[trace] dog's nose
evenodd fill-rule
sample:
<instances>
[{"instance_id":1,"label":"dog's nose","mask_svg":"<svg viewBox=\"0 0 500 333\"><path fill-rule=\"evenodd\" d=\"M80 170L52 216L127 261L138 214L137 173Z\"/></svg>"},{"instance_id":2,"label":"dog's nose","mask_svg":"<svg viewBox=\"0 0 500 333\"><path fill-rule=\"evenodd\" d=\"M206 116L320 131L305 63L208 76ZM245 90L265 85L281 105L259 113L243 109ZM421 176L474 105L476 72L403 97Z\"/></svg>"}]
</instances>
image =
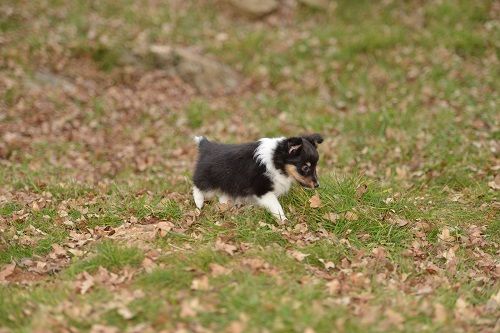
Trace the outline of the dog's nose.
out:
<instances>
[{"instance_id":1,"label":"dog's nose","mask_svg":"<svg viewBox=\"0 0 500 333\"><path fill-rule=\"evenodd\" d=\"M319 182L315 182L314 185L315 188L318 188L320 186Z\"/></svg>"}]
</instances>

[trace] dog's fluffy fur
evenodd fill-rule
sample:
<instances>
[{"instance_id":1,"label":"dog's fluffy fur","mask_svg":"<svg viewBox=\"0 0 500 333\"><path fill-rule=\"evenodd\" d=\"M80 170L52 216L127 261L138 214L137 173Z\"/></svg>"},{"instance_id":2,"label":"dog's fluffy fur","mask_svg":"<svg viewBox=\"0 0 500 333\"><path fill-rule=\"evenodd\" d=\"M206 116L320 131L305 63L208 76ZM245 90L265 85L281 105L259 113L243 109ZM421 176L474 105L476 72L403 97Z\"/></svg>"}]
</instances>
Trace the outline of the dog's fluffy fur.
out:
<instances>
[{"instance_id":1,"label":"dog's fluffy fur","mask_svg":"<svg viewBox=\"0 0 500 333\"><path fill-rule=\"evenodd\" d=\"M319 134L306 135L308 136L285 138L263 138L256 142L241 144L222 144L209 141L204 137L195 137L199 150L199 155L193 178L193 195L196 206L201 209L205 200L217 195L221 204L231 200L238 202L245 202L252 201L269 210L273 215L282 220L286 219L284 212L277 198L288 191L294 179L305 187L314 188L319 186L316 171L316 167L319 156L316 148L323 140Z\"/></svg>"}]
</instances>

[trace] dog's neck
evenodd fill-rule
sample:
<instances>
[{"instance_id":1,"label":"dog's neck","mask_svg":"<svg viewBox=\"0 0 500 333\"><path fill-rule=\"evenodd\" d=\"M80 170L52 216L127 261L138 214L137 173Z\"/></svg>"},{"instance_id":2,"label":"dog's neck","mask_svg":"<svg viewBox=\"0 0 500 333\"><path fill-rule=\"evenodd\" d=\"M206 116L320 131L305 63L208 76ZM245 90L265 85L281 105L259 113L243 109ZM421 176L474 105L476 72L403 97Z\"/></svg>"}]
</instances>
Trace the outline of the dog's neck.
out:
<instances>
[{"instance_id":1,"label":"dog's neck","mask_svg":"<svg viewBox=\"0 0 500 333\"><path fill-rule=\"evenodd\" d=\"M266 174L273 183L273 191L276 196L279 196L287 192L290 188L293 182L293 178L289 177L282 171L276 168L274 161L274 155L277 147L279 143L286 139L283 137L278 138L263 138L259 140L259 145L255 151L254 155L257 161L266 167Z\"/></svg>"}]
</instances>

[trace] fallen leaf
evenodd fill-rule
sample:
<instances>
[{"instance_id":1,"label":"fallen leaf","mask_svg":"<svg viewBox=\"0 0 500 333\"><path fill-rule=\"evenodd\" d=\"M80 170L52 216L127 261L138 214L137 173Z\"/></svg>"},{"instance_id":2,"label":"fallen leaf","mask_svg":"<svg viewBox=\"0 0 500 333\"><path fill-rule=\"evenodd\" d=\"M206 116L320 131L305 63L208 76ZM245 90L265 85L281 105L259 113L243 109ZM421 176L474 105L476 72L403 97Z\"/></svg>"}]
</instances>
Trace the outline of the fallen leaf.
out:
<instances>
[{"instance_id":1,"label":"fallen leaf","mask_svg":"<svg viewBox=\"0 0 500 333\"><path fill-rule=\"evenodd\" d=\"M390 217L389 217L388 221L393 224L401 227L406 225L410 222L409 221L398 216L392 216Z\"/></svg>"},{"instance_id":2,"label":"fallen leaf","mask_svg":"<svg viewBox=\"0 0 500 333\"><path fill-rule=\"evenodd\" d=\"M66 251L63 247L58 244L54 243L55 244L52 244L53 253L55 256L56 257L65 257L66 255Z\"/></svg>"},{"instance_id":3,"label":"fallen leaf","mask_svg":"<svg viewBox=\"0 0 500 333\"><path fill-rule=\"evenodd\" d=\"M420 288L416 291L416 295L424 295L429 294L433 292L433 290L431 286L430 286L427 285Z\"/></svg>"},{"instance_id":4,"label":"fallen leaf","mask_svg":"<svg viewBox=\"0 0 500 333\"><path fill-rule=\"evenodd\" d=\"M426 269L426 271L430 274L435 274L440 271L440 268L434 264L432 263L428 263L425 269Z\"/></svg>"},{"instance_id":5,"label":"fallen leaf","mask_svg":"<svg viewBox=\"0 0 500 333\"><path fill-rule=\"evenodd\" d=\"M244 332L246 327L246 323L241 321L232 321L227 327L225 331L225 332L230 333L240 333Z\"/></svg>"},{"instance_id":6,"label":"fallen leaf","mask_svg":"<svg viewBox=\"0 0 500 333\"><path fill-rule=\"evenodd\" d=\"M145 269L145 271L149 273L150 272L156 267L156 265L153 260L147 257L145 257L142 262L141 266Z\"/></svg>"},{"instance_id":7,"label":"fallen leaf","mask_svg":"<svg viewBox=\"0 0 500 333\"><path fill-rule=\"evenodd\" d=\"M455 313L455 318L461 320L470 320L470 319L474 318L475 314L474 313L470 308L468 303L461 297L460 297L456 300L454 315Z\"/></svg>"},{"instance_id":8,"label":"fallen leaf","mask_svg":"<svg viewBox=\"0 0 500 333\"><path fill-rule=\"evenodd\" d=\"M387 309L385 312L385 313L387 320L390 324L395 326L401 329L404 322L404 318L400 313L395 311L391 309Z\"/></svg>"},{"instance_id":9,"label":"fallen leaf","mask_svg":"<svg viewBox=\"0 0 500 333\"><path fill-rule=\"evenodd\" d=\"M16 265L17 264L13 263L5 266L4 267L0 272L0 282L2 282L6 281L6 277L10 276L13 273L16 266Z\"/></svg>"},{"instance_id":10,"label":"fallen leaf","mask_svg":"<svg viewBox=\"0 0 500 333\"><path fill-rule=\"evenodd\" d=\"M445 227L438 236L438 237L441 241L448 242L452 242L456 239L450 234L450 229L446 227Z\"/></svg>"},{"instance_id":11,"label":"fallen leaf","mask_svg":"<svg viewBox=\"0 0 500 333\"><path fill-rule=\"evenodd\" d=\"M336 295L340 290L340 282L336 279L335 279L326 283L327 290L330 295Z\"/></svg>"},{"instance_id":12,"label":"fallen leaf","mask_svg":"<svg viewBox=\"0 0 500 333\"><path fill-rule=\"evenodd\" d=\"M321 200L318 194L316 194L309 199L311 209L312 208L317 208L321 207Z\"/></svg>"},{"instance_id":13,"label":"fallen leaf","mask_svg":"<svg viewBox=\"0 0 500 333\"><path fill-rule=\"evenodd\" d=\"M332 222L336 222L338 220L339 216L338 214L331 212L329 213L325 213L323 217L328 220Z\"/></svg>"},{"instance_id":14,"label":"fallen leaf","mask_svg":"<svg viewBox=\"0 0 500 333\"><path fill-rule=\"evenodd\" d=\"M345 218L350 221L354 221L358 220L358 215L355 213L351 211L349 211L345 213Z\"/></svg>"},{"instance_id":15,"label":"fallen leaf","mask_svg":"<svg viewBox=\"0 0 500 333\"><path fill-rule=\"evenodd\" d=\"M210 262L209 267L213 276L228 275L232 270L225 267L216 263L211 263Z\"/></svg>"},{"instance_id":16,"label":"fallen leaf","mask_svg":"<svg viewBox=\"0 0 500 333\"><path fill-rule=\"evenodd\" d=\"M355 196L358 200L359 199L366 193L368 188L366 184L361 184L356 190Z\"/></svg>"},{"instance_id":17,"label":"fallen leaf","mask_svg":"<svg viewBox=\"0 0 500 333\"><path fill-rule=\"evenodd\" d=\"M183 300L181 304L181 310L180 314L181 318L195 317L197 314L201 309L201 307L198 299L194 297L194 299Z\"/></svg>"},{"instance_id":18,"label":"fallen leaf","mask_svg":"<svg viewBox=\"0 0 500 333\"><path fill-rule=\"evenodd\" d=\"M120 307L117 311L118 314L126 320L132 319L135 315L126 307Z\"/></svg>"},{"instance_id":19,"label":"fallen leaf","mask_svg":"<svg viewBox=\"0 0 500 333\"><path fill-rule=\"evenodd\" d=\"M87 272L85 271L79 275L79 281L77 281L76 286L78 292L83 295L83 294L87 293L88 290L94 286L94 278Z\"/></svg>"},{"instance_id":20,"label":"fallen leaf","mask_svg":"<svg viewBox=\"0 0 500 333\"><path fill-rule=\"evenodd\" d=\"M102 325L98 324L94 324L91 328L90 333L118 333L119 331L119 329L115 327L111 326Z\"/></svg>"},{"instance_id":21,"label":"fallen leaf","mask_svg":"<svg viewBox=\"0 0 500 333\"><path fill-rule=\"evenodd\" d=\"M298 261L301 262L308 256L309 256L309 254L305 254L299 251L295 250L291 250L287 252Z\"/></svg>"},{"instance_id":22,"label":"fallen leaf","mask_svg":"<svg viewBox=\"0 0 500 333\"><path fill-rule=\"evenodd\" d=\"M191 285L191 289L194 290L198 290L205 291L210 289L208 277L205 275L200 278L193 279Z\"/></svg>"},{"instance_id":23,"label":"fallen leaf","mask_svg":"<svg viewBox=\"0 0 500 333\"><path fill-rule=\"evenodd\" d=\"M171 231L174 226L175 225L171 222L166 221L162 221L158 223L156 228L157 232L160 236L160 237L164 237Z\"/></svg>"},{"instance_id":24,"label":"fallen leaf","mask_svg":"<svg viewBox=\"0 0 500 333\"><path fill-rule=\"evenodd\" d=\"M434 306L434 320L439 323L443 323L446 322L447 318L447 312L445 307L440 303L435 303Z\"/></svg>"},{"instance_id":25,"label":"fallen leaf","mask_svg":"<svg viewBox=\"0 0 500 333\"><path fill-rule=\"evenodd\" d=\"M329 261L325 261L324 259L320 258L319 260L324 266L326 270L335 268L335 264L333 262Z\"/></svg>"},{"instance_id":26,"label":"fallen leaf","mask_svg":"<svg viewBox=\"0 0 500 333\"><path fill-rule=\"evenodd\" d=\"M490 298L486 304L486 310L492 312L493 312L497 311L500 307L500 289L496 294L492 294Z\"/></svg>"},{"instance_id":27,"label":"fallen leaf","mask_svg":"<svg viewBox=\"0 0 500 333\"><path fill-rule=\"evenodd\" d=\"M488 186L494 190L500 190L500 174L497 174L494 179L493 181L488 182Z\"/></svg>"},{"instance_id":28,"label":"fallen leaf","mask_svg":"<svg viewBox=\"0 0 500 333\"><path fill-rule=\"evenodd\" d=\"M223 251L227 253L232 256L237 251L237 247L234 245L223 242L220 238L216 240L215 247L218 250Z\"/></svg>"},{"instance_id":29,"label":"fallen leaf","mask_svg":"<svg viewBox=\"0 0 500 333\"><path fill-rule=\"evenodd\" d=\"M246 258L242 260L242 264L249 267L250 268L254 271L256 271L268 268L269 266L269 264L263 260L259 258Z\"/></svg>"}]
</instances>

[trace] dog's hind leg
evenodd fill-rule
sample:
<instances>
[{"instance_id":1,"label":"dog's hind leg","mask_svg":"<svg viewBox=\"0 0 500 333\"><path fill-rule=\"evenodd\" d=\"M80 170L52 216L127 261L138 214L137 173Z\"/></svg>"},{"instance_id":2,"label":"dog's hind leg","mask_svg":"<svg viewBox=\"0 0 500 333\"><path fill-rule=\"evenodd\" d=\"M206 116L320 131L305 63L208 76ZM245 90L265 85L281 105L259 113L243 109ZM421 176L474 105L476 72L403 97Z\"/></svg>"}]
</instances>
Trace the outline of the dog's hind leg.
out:
<instances>
[{"instance_id":1,"label":"dog's hind leg","mask_svg":"<svg viewBox=\"0 0 500 333\"><path fill-rule=\"evenodd\" d=\"M204 193L195 186L193 186L193 197L197 208L200 209L203 207L204 201Z\"/></svg>"},{"instance_id":2,"label":"dog's hind leg","mask_svg":"<svg viewBox=\"0 0 500 333\"><path fill-rule=\"evenodd\" d=\"M224 194L221 194L219 197L219 203L222 204L226 204L228 203L230 199L228 195Z\"/></svg>"}]
</instances>

